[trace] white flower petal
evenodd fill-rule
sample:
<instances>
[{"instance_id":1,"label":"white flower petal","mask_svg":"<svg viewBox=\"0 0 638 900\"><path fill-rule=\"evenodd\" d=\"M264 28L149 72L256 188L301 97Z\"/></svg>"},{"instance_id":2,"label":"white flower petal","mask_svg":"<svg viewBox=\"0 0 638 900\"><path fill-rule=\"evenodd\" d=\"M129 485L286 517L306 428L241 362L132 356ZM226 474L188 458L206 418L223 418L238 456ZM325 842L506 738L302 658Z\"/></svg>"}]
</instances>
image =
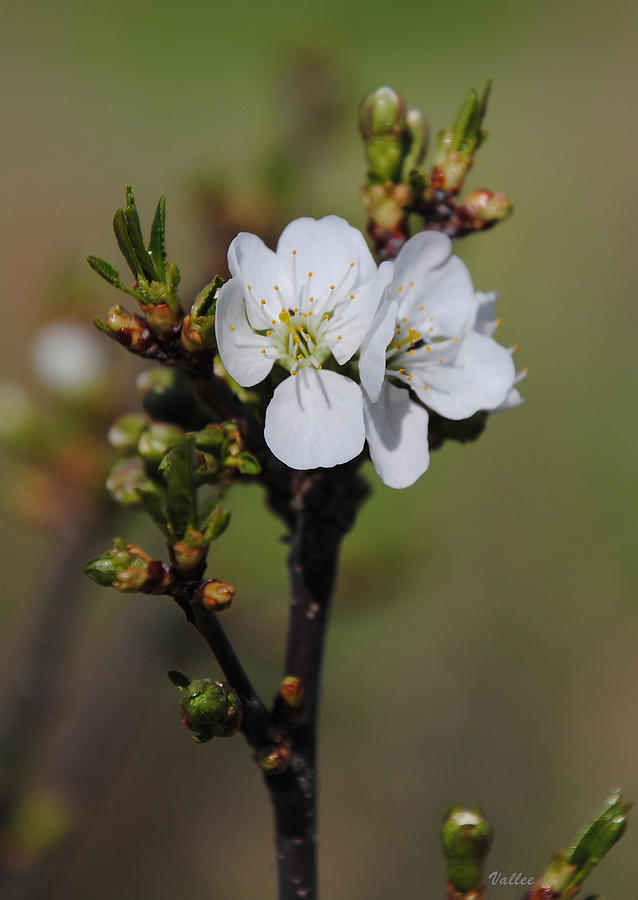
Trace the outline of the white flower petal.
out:
<instances>
[{"instance_id":1,"label":"white flower petal","mask_svg":"<svg viewBox=\"0 0 638 900\"><path fill-rule=\"evenodd\" d=\"M471 331L463 338L454 361L446 364L436 364L436 359L426 363L424 353L415 354L410 368L414 375L411 385L415 393L429 407L445 417L454 420L465 419L480 410L490 410L503 403L514 384L515 371L510 352L492 339ZM436 353L436 343L433 347L432 356Z\"/></svg>"},{"instance_id":2,"label":"white flower petal","mask_svg":"<svg viewBox=\"0 0 638 900\"><path fill-rule=\"evenodd\" d=\"M524 403L524 399L516 388L512 388L509 392L504 402L500 405L489 411L491 413L507 411L517 407Z\"/></svg>"},{"instance_id":3,"label":"white flower petal","mask_svg":"<svg viewBox=\"0 0 638 900\"><path fill-rule=\"evenodd\" d=\"M452 337L460 335L474 324L477 305L473 286L469 272L462 260L452 255L452 243L448 237L437 232L425 231L415 235L404 245L396 259L394 277L390 290L399 302L399 317L406 317L410 326L424 332L428 331L428 315L434 316L437 335Z\"/></svg>"},{"instance_id":4,"label":"white flower petal","mask_svg":"<svg viewBox=\"0 0 638 900\"><path fill-rule=\"evenodd\" d=\"M379 476L386 485L395 488L405 488L414 483L429 467L428 428L428 412L412 400L408 390L399 388L385 382L377 403L372 403L364 396L364 418L366 425L366 436L372 461Z\"/></svg>"},{"instance_id":5,"label":"white flower petal","mask_svg":"<svg viewBox=\"0 0 638 900\"><path fill-rule=\"evenodd\" d=\"M272 350L265 338L255 333L250 326L246 317L242 288L238 279L232 278L221 288L217 302L215 318L215 330L217 343L222 363L232 378L244 387L249 387L263 380L269 373L273 365Z\"/></svg>"},{"instance_id":6,"label":"white flower petal","mask_svg":"<svg viewBox=\"0 0 638 900\"><path fill-rule=\"evenodd\" d=\"M381 264L372 281L360 289L353 299L349 300L336 311L324 332L325 340L337 362L342 365L348 361L359 348L367 333L371 330L371 326L385 289L392 278L393 264L389 261Z\"/></svg>"},{"instance_id":7,"label":"white flower petal","mask_svg":"<svg viewBox=\"0 0 638 900\"><path fill-rule=\"evenodd\" d=\"M290 274L291 281L296 283L297 293L301 295L303 303L310 295L315 297L315 311L322 312L330 306L326 302L334 287L340 296L345 295L354 287L362 285L374 278L377 268L371 253L362 234L345 220L337 216L331 215L318 220L306 217L295 220L284 229L277 244L277 256Z\"/></svg>"},{"instance_id":8,"label":"white flower petal","mask_svg":"<svg viewBox=\"0 0 638 900\"><path fill-rule=\"evenodd\" d=\"M498 322L495 309L498 296L498 291L493 291L488 293L477 291L476 298L478 305L476 320L474 325L474 329L481 334L491 337L493 336L498 326Z\"/></svg>"},{"instance_id":9,"label":"white flower petal","mask_svg":"<svg viewBox=\"0 0 638 900\"><path fill-rule=\"evenodd\" d=\"M386 295L376 314L369 332L361 348L359 363L359 370L361 382L367 395L372 402L376 402L381 390L385 373L386 363L386 349L394 334L397 306L396 301L389 300Z\"/></svg>"},{"instance_id":10,"label":"white flower petal","mask_svg":"<svg viewBox=\"0 0 638 900\"><path fill-rule=\"evenodd\" d=\"M273 319L277 320L278 316L282 309L297 305L289 280L287 271L275 253L267 247L260 238L253 234L242 232L232 241L228 251L228 263L231 274L241 285L245 301L248 320L253 328L263 330L270 326Z\"/></svg>"},{"instance_id":11,"label":"white flower petal","mask_svg":"<svg viewBox=\"0 0 638 900\"><path fill-rule=\"evenodd\" d=\"M363 448L365 436L361 389L351 379L329 370L319 370L305 367L286 379L278 386L266 411L265 422L265 440L275 456L293 469L311 469L319 467L330 467L347 462L358 455Z\"/></svg>"}]
</instances>

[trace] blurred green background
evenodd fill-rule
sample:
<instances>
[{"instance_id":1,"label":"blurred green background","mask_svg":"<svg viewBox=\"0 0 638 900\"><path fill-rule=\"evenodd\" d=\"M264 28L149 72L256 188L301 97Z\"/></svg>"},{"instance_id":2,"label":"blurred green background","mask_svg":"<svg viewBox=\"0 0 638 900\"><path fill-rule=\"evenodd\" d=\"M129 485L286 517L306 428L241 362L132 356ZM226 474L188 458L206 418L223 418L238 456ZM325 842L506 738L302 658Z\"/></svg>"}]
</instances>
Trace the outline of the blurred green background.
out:
<instances>
[{"instance_id":1,"label":"blurred green background","mask_svg":"<svg viewBox=\"0 0 638 900\"><path fill-rule=\"evenodd\" d=\"M69 271L86 287L86 320L120 299L82 268L87 252L117 260L109 219L132 182L147 225L160 192L168 196L169 256L181 264L186 301L204 283L207 237L195 198L203 179L219 179L242 194L233 216L248 229L264 214L263 172L277 185L280 145L295 133L287 95L307 64L324 72L337 120L314 152L301 142L308 166L287 183L287 215L339 214L364 227L357 191L365 170L355 116L362 95L388 83L427 113L434 131L450 122L467 88L494 77L487 143L467 184L507 191L517 207L512 220L459 245L479 289L500 291L501 343L521 343L516 362L530 366L521 409L491 418L485 435L474 446L445 446L415 489L393 493L369 472L374 491L345 547L327 652L322 718L321 856L323 897L337 900L443 896L443 867L438 849L438 821L450 803L482 804L497 831L488 871L539 873L552 849L567 842L613 785L637 799L636 606L636 285L635 52L638 7L632 2L465 2L413 5L406 2L233 4L35 1L3 8L1 108L4 134L0 220L3 285L2 377L33 384L28 361L29 337L55 292L51 281ZM51 742L63 747L71 722L105 702L94 685L111 677L122 714L92 748L78 743L89 800L80 832L56 863L46 894L52 900L170 900L178 896L240 900L276 897L269 807L259 776L241 739L196 746L181 728L165 670L178 667L193 675L215 674L202 644L165 599L118 596L87 583ZM280 674L286 594L282 528L265 510L259 489L231 492L234 525L211 554L211 572L236 584L239 594L224 622L266 698L275 692ZM55 541L5 513L0 523L3 704L11 698L11 672L19 666ZM609 897L627 897L638 880L635 829L630 832L589 883ZM117 529L155 549L143 518L133 517ZM162 639L146 663L135 645L158 628ZM124 686L117 679L127 653L137 661ZM117 368L141 369L134 360L115 352ZM520 888L491 890L493 898L518 898ZM88 555L106 546L110 525ZM2 462L7 484L15 469Z\"/></svg>"}]
</instances>

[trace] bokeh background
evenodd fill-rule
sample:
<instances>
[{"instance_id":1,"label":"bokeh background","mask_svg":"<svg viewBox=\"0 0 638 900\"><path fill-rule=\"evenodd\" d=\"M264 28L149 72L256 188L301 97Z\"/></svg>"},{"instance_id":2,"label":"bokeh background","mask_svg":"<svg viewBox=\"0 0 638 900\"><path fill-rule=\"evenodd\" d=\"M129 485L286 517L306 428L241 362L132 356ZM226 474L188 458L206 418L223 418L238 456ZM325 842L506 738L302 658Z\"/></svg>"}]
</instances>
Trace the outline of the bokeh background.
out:
<instances>
[{"instance_id":1,"label":"bokeh background","mask_svg":"<svg viewBox=\"0 0 638 900\"><path fill-rule=\"evenodd\" d=\"M2 288L1 375L49 399L31 371L29 344L44 316L70 314L88 319L120 299L84 269L86 253L118 259L109 220L132 182L147 226L159 193L168 196L169 255L182 267L185 300L211 276L217 227L268 231L275 195L281 216L339 214L364 227L357 191L365 168L355 123L359 98L380 84L389 83L427 113L434 131L450 122L467 87L495 78L486 142L468 185L507 191L517 207L513 219L458 246L479 288L500 290L501 342L522 344L516 361L530 366L521 409L492 418L476 445L444 447L417 486L401 493L383 487L370 470L373 493L346 542L327 653L322 719L321 860L324 897L336 900L442 896L443 869L437 840L439 818L450 803L482 804L497 832L489 870L537 875L551 850L569 840L612 786L638 798L636 662L636 297L635 45L638 7L628 0L516 3L499 0L414 5L405 1L234 4L36 1L3 6L0 103L3 127L0 212ZM239 900L276 897L269 807L242 739L196 746L181 728L166 669L215 674L204 648L166 599L118 595L82 582L74 567L60 586L60 614L71 635L53 714L39 738L25 795L54 798L31 829L27 812L3 850L26 871L64 810L79 827L45 868L50 900L170 900L178 896ZM280 674L286 594L282 528L266 511L258 488L229 494L235 523L211 554L211 572L235 583L239 595L224 622L266 698L274 693ZM34 526L17 512L13 488L27 476L15 460L2 460L5 506L0 524L2 643L0 704L11 707L41 616L39 603L61 551L61 529ZM635 828L590 880L608 898L633 896L638 879ZM116 520L110 512L102 531L85 528L85 556L101 550L115 529L159 552L160 545L141 517ZM114 347L113 391L132 381L141 366ZM519 898L521 888L493 888L494 898Z\"/></svg>"}]
</instances>

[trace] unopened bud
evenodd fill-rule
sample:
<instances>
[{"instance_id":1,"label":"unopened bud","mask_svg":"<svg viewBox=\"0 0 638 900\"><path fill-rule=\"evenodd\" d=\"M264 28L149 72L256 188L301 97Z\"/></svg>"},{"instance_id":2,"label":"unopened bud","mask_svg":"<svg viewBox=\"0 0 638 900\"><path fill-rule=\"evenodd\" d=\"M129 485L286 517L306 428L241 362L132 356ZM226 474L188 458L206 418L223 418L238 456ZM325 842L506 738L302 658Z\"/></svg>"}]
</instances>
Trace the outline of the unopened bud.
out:
<instances>
[{"instance_id":1,"label":"unopened bud","mask_svg":"<svg viewBox=\"0 0 638 900\"><path fill-rule=\"evenodd\" d=\"M200 291L194 301L190 311L184 319L181 338L182 344L188 352L195 352L212 349L216 346L215 335L215 309L218 292L224 282L220 275L216 277Z\"/></svg>"},{"instance_id":2,"label":"unopened bud","mask_svg":"<svg viewBox=\"0 0 638 900\"><path fill-rule=\"evenodd\" d=\"M183 723L190 731L194 732L194 739L198 742L206 742L215 737L230 737L238 731L241 725L242 713L241 702L237 694L228 684L208 679L194 679L185 686L181 686L173 676L174 672L168 674L172 681L182 692L180 703L180 710Z\"/></svg>"},{"instance_id":3,"label":"unopened bud","mask_svg":"<svg viewBox=\"0 0 638 900\"><path fill-rule=\"evenodd\" d=\"M406 215L403 207L409 204L411 197L411 192L408 184L395 184L390 181L383 184L371 184L364 187L362 191L362 200L369 213L370 218L374 220L378 227L392 231L403 221Z\"/></svg>"},{"instance_id":4,"label":"unopened bud","mask_svg":"<svg viewBox=\"0 0 638 900\"><path fill-rule=\"evenodd\" d=\"M178 317L177 313L164 301L159 303L154 303L142 304L142 310L148 326L153 333L161 337L166 337L171 334L174 325L176 324Z\"/></svg>"},{"instance_id":5,"label":"unopened bud","mask_svg":"<svg viewBox=\"0 0 638 900\"><path fill-rule=\"evenodd\" d=\"M146 462L157 465L172 446L178 443L182 440L184 433L180 427L171 423L153 422L140 436L137 447L139 454Z\"/></svg>"},{"instance_id":6,"label":"unopened bud","mask_svg":"<svg viewBox=\"0 0 638 900\"><path fill-rule=\"evenodd\" d=\"M160 367L152 369L148 369L142 372L138 377L136 381L136 387L142 398L151 390L157 387L170 387L174 385L178 377L178 373L173 369L166 367Z\"/></svg>"},{"instance_id":7,"label":"unopened bud","mask_svg":"<svg viewBox=\"0 0 638 900\"><path fill-rule=\"evenodd\" d=\"M113 549L89 561L84 567L84 571L93 581L102 586L111 586L122 592L135 592L141 590L150 578L149 563L153 562L150 556L137 545L127 545L120 539L115 539Z\"/></svg>"},{"instance_id":8,"label":"unopened bud","mask_svg":"<svg viewBox=\"0 0 638 900\"><path fill-rule=\"evenodd\" d=\"M106 488L112 499L117 503L126 507L134 507L140 504L138 489L149 485L149 479L142 461L136 457L130 457L116 462L111 469L106 481Z\"/></svg>"},{"instance_id":9,"label":"unopened bud","mask_svg":"<svg viewBox=\"0 0 638 900\"><path fill-rule=\"evenodd\" d=\"M208 548L208 544L202 532L189 525L182 539L173 544L171 548L172 561L176 567L182 572L188 572L197 566L205 558Z\"/></svg>"},{"instance_id":10,"label":"unopened bud","mask_svg":"<svg viewBox=\"0 0 638 900\"><path fill-rule=\"evenodd\" d=\"M197 590L194 596L194 600L201 603L208 611L215 612L220 612L230 607L235 594L235 589L233 585L228 583L222 582L216 579L212 579L202 583Z\"/></svg>"},{"instance_id":11,"label":"unopened bud","mask_svg":"<svg viewBox=\"0 0 638 900\"><path fill-rule=\"evenodd\" d=\"M107 437L110 444L116 449L126 451L134 451L136 448L141 435L148 426L148 420L143 415L132 413L119 417L113 424L109 430Z\"/></svg>"},{"instance_id":12,"label":"unopened bud","mask_svg":"<svg viewBox=\"0 0 638 900\"><path fill-rule=\"evenodd\" d=\"M479 809L465 809L456 805L448 811L442 825L441 838L444 853L447 859L448 881L458 891L467 892L479 886L482 880L484 863L490 848L492 837L492 830Z\"/></svg>"},{"instance_id":13,"label":"unopened bud","mask_svg":"<svg viewBox=\"0 0 638 900\"><path fill-rule=\"evenodd\" d=\"M479 189L471 192L464 201L463 206L473 218L481 222L488 223L499 221L511 214L513 206L505 193L495 193L486 189Z\"/></svg>"},{"instance_id":14,"label":"unopened bud","mask_svg":"<svg viewBox=\"0 0 638 900\"><path fill-rule=\"evenodd\" d=\"M278 774L285 771L288 767L290 763L290 750L284 745L280 745L265 753L259 760L259 766L266 774Z\"/></svg>"},{"instance_id":15,"label":"unopened bud","mask_svg":"<svg viewBox=\"0 0 638 900\"><path fill-rule=\"evenodd\" d=\"M404 98L389 87L385 86L370 94L363 100L359 113L359 125L364 142L367 159L374 180L383 182L398 180L409 137L406 127L406 106Z\"/></svg>"},{"instance_id":16,"label":"unopened bud","mask_svg":"<svg viewBox=\"0 0 638 900\"><path fill-rule=\"evenodd\" d=\"M146 323L137 317L129 314L122 306L119 305L108 308L106 319L106 329L122 344L133 349L138 349L146 342L148 333Z\"/></svg>"},{"instance_id":17,"label":"unopened bud","mask_svg":"<svg viewBox=\"0 0 638 900\"><path fill-rule=\"evenodd\" d=\"M301 680L295 676L286 676L282 681L279 688L279 693L287 705L294 709L299 708L303 702L304 692L303 686Z\"/></svg>"},{"instance_id":18,"label":"unopened bud","mask_svg":"<svg viewBox=\"0 0 638 900\"><path fill-rule=\"evenodd\" d=\"M361 104L359 112L359 124L362 135L366 140L371 138L394 134L399 135L405 127L406 113L406 105L402 94L396 92L388 86L383 86L365 97Z\"/></svg>"},{"instance_id":19,"label":"unopened bud","mask_svg":"<svg viewBox=\"0 0 638 900\"><path fill-rule=\"evenodd\" d=\"M472 155L464 151L449 149L443 154L438 154L431 175L431 183L434 188L444 190L450 193L458 193L475 161Z\"/></svg>"}]
</instances>

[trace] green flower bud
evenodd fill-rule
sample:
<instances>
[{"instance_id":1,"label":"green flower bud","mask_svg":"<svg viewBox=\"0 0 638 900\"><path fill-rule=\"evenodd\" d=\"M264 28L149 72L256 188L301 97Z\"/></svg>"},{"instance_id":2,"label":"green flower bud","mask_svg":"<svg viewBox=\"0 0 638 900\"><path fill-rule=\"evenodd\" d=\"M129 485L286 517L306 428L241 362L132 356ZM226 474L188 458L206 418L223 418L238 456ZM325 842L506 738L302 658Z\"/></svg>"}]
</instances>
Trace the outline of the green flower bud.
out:
<instances>
[{"instance_id":1,"label":"green flower bud","mask_svg":"<svg viewBox=\"0 0 638 900\"><path fill-rule=\"evenodd\" d=\"M115 448L120 450L133 452L137 447L138 442L141 435L148 425L148 420L143 415L131 413L122 416L115 421L109 430L107 438L110 444Z\"/></svg>"},{"instance_id":2,"label":"green flower bud","mask_svg":"<svg viewBox=\"0 0 638 900\"><path fill-rule=\"evenodd\" d=\"M185 726L194 733L194 739L198 742L204 742L216 737L230 737L240 729L242 715L241 702L237 694L228 684L207 679L191 680L185 688L177 685L182 692L180 703L181 716Z\"/></svg>"},{"instance_id":3,"label":"green flower bud","mask_svg":"<svg viewBox=\"0 0 638 900\"><path fill-rule=\"evenodd\" d=\"M127 545L121 539L115 538L113 549L89 561L84 567L84 571L93 581L102 586L111 586L122 592L133 592L140 591L150 579L149 564L153 562L150 556L136 545Z\"/></svg>"},{"instance_id":4,"label":"green flower bud","mask_svg":"<svg viewBox=\"0 0 638 900\"><path fill-rule=\"evenodd\" d=\"M116 462L111 469L106 481L106 487L112 499L120 505L131 508L140 506L139 488L148 487L150 482L142 461L136 457L131 457Z\"/></svg>"},{"instance_id":5,"label":"green flower bud","mask_svg":"<svg viewBox=\"0 0 638 900\"><path fill-rule=\"evenodd\" d=\"M363 100L359 113L359 123L370 171L371 180L384 182L398 180L410 133L406 130L406 107L404 97L386 86L370 94Z\"/></svg>"},{"instance_id":6,"label":"green flower bud","mask_svg":"<svg viewBox=\"0 0 638 900\"><path fill-rule=\"evenodd\" d=\"M175 384L179 376L175 370L167 367L160 367L146 370L139 375L136 381L136 386L138 391L142 398L150 391L157 387L169 387Z\"/></svg>"},{"instance_id":7,"label":"green flower bud","mask_svg":"<svg viewBox=\"0 0 638 900\"><path fill-rule=\"evenodd\" d=\"M383 86L365 97L361 104L359 112L359 124L362 135L365 140L372 138L390 135L398 135L404 130L406 118L406 105L402 94L396 92L388 86Z\"/></svg>"},{"instance_id":8,"label":"green flower bud","mask_svg":"<svg viewBox=\"0 0 638 900\"><path fill-rule=\"evenodd\" d=\"M448 881L458 891L467 892L479 886L482 880L484 863L490 848L492 837L492 830L479 809L465 809L456 805L447 812L441 831L441 838L444 853L448 861L447 867Z\"/></svg>"},{"instance_id":9,"label":"green flower bud","mask_svg":"<svg viewBox=\"0 0 638 900\"><path fill-rule=\"evenodd\" d=\"M157 465L172 446L178 443L182 440L184 433L180 427L171 423L153 422L142 434L138 442L137 448L140 455L146 462Z\"/></svg>"}]
</instances>

